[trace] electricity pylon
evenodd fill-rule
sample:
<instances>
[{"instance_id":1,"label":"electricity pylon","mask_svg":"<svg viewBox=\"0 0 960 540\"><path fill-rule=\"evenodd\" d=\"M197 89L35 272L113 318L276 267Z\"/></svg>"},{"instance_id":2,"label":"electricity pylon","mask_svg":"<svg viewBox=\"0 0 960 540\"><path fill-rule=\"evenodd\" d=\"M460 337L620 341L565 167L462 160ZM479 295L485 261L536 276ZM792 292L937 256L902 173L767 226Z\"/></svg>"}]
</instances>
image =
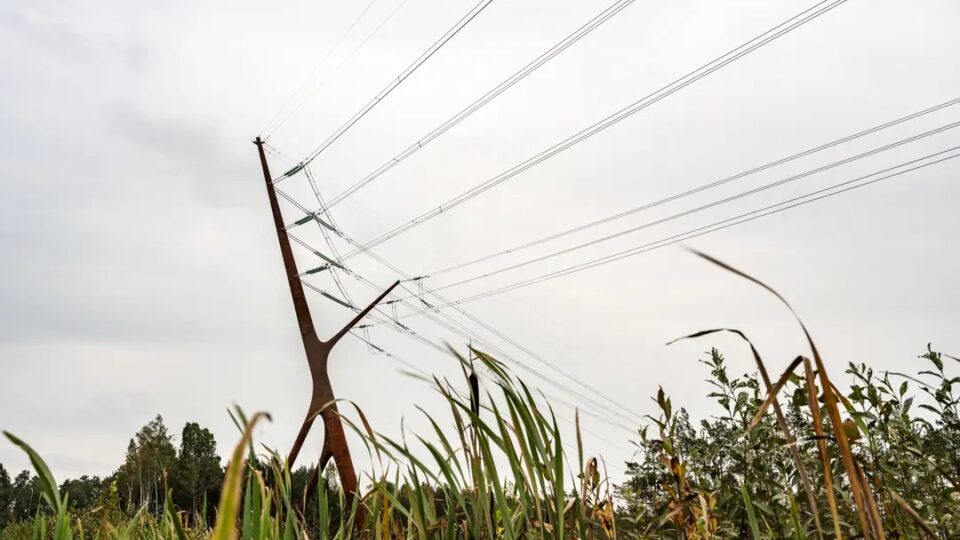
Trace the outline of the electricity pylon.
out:
<instances>
[{"instance_id":1,"label":"electricity pylon","mask_svg":"<svg viewBox=\"0 0 960 540\"><path fill-rule=\"evenodd\" d=\"M349 509L350 500L357 492L357 478L329 377L328 364L330 354L336 344L343 337L398 285L397 280L332 337L325 341L320 340L315 329L288 237L264 151L263 142L258 136L255 141L258 150L281 253L311 375L313 388L310 402L305 419L288 456L288 465L292 468L307 435L316 417L320 416L324 423L324 438L320 460L310 486L315 487L316 480L332 456L338 472L341 485L348 499L347 504Z\"/></svg>"}]
</instances>

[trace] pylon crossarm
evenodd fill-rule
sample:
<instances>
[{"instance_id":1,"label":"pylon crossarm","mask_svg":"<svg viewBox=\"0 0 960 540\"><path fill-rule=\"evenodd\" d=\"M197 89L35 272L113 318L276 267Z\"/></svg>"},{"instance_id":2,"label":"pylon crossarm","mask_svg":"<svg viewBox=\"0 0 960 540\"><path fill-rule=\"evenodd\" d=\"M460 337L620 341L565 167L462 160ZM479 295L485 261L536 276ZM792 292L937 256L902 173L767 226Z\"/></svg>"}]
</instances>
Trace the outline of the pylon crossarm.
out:
<instances>
[{"instance_id":1,"label":"pylon crossarm","mask_svg":"<svg viewBox=\"0 0 960 540\"><path fill-rule=\"evenodd\" d=\"M335 335L331 339L326 342L332 345L331 346L337 342L352 329L396 287L401 283L397 280L365 308L361 311L345 326Z\"/></svg>"}]
</instances>

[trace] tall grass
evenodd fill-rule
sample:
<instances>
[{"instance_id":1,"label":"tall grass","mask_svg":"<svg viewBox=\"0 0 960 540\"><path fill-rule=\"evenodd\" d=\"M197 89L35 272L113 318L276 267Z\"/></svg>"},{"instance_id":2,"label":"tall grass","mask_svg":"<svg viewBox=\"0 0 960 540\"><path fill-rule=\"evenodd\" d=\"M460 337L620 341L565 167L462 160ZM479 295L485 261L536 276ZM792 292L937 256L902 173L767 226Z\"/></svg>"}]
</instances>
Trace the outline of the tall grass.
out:
<instances>
[{"instance_id":1,"label":"tall grass","mask_svg":"<svg viewBox=\"0 0 960 540\"><path fill-rule=\"evenodd\" d=\"M212 538L217 540L316 537L325 538L524 538L615 537L613 488L598 466L597 457L584 457L578 429L576 454L567 456L553 409L539 406L538 395L508 372L500 362L479 351L472 351L470 362L460 357L464 374L464 389L447 380L434 379L430 382L446 401L453 436L443 430L440 418L423 411L433 430L430 438L415 435L413 443L374 432L364 418L359 424L344 417L345 422L359 433L369 452L385 467L377 477L368 476L366 492L349 508L343 508L345 498L338 492L338 500L330 502L328 491L321 489L308 501L292 490L291 470L276 452L254 455L251 441L254 424L268 416L260 412L247 421L241 410L236 415L244 433L232 454L227 469L213 530L188 529L186 516L173 510L169 494L159 521L139 512L124 524L107 523L96 531L95 537ZM56 515L56 539L71 538L70 519L51 474L37 453L10 434L6 435L26 450L45 483L45 499ZM315 505L318 522L311 529L304 518L307 504ZM482 387L475 369L480 369L491 378ZM330 508L341 508L334 520Z\"/></svg>"},{"instance_id":2,"label":"tall grass","mask_svg":"<svg viewBox=\"0 0 960 540\"><path fill-rule=\"evenodd\" d=\"M343 421L358 434L375 468L360 483L364 488L359 497L348 497L325 480L313 496L298 488L283 457L274 451L255 452L253 426L270 418L262 412L247 418L239 408L232 414L242 435L230 457L212 529L205 519L176 510L169 488L161 511L154 514L145 507L126 516L117 508L100 508L83 515L72 515L49 468L30 446L7 432L7 438L26 452L40 480L46 508L32 520L7 526L0 538L103 538L250 539L455 538L497 539L550 538L802 539L807 538L960 538L960 400L952 389L960 378L948 374L947 357L928 348L919 374L877 373L864 364L849 363L846 373L854 382L845 396L834 384L810 334L797 317L811 350L791 361L774 381L761 355L744 333L731 329L705 330L680 339L695 339L730 331L747 343L757 375L731 376L728 360L714 348L704 361L720 412L694 425L685 409L676 407L662 387L654 398L658 413L636 432L637 451L625 480L615 487L606 474L601 457L584 454L579 416L575 417L574 441L564 441L550 402L511 373L503 364L481 351L471 349L468 358L458 357L463 379L424 378L447 406L439 411L420 410L429 425L428 433L394 436L376 431L359 408ZM764 283L718 260L701 255L713 263L768 290L789 307L785 299Z\"/></svg>"}]
</instances>

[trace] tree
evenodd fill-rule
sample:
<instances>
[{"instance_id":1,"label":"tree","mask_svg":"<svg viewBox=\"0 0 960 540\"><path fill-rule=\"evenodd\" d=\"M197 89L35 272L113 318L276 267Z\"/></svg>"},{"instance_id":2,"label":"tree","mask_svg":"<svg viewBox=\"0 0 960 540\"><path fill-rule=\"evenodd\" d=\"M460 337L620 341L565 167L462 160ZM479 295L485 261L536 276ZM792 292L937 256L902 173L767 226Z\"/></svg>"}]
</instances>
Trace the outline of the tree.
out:
<instances>
[{"instance_id":1,"label":"tree","mask_svg":"<svg viewBox=\"0 0 960 540\"><path fill-rule=\"evenodd\" d=\"M10 513L12 509L12 483L9 474L2 464L0 464L0 529L6 526L10 519Z\"/></svg>"},{"instance_id":2,"label":"tree","mask_svg":"<svg viewBox=\"0 0 960 540\"><path fill-rule=\"evenodd\" d=\"M141 483L139 461L137 447L134 440L130 439L128 445L124 461L114 475L115 481L118 485L118 494L122 493L121 499L125 502L124 507L131 511L139 500L136 495L139 491Z\"/></svg>"},{"instance_id":3,"label":"tree","mask_svg":"<svg viewBox=\"0 0 960 540\"><path fill-rule=\"evenodd\" d=\"M11 487L10 496L11 511L10 516L12 521L25 520L32 518L40 507L41 499L41 488L39 478L32 474L27 470L22 470L15 478Z\"/></svg>"},{"instance_id":4,"label":"tree","mask_svg":"<svg viewBox=\"0 0 960 540\"><path fill-rule=\"evenodd\" d=\"M125 460L117 472L118 484L123 487L127 507L146 507L158 516L161 509L165 472L172 471L176 464L176 452L171 435L159 413L153 420L141 428L129 444Z\"/></svg>"},{"instance_id":5,"label":"tree","mask_svg":"<svg viewBox=\"0 0 960 540\"><path fill-rule=\"evenodd\" d=\"M319 480L317 488L308 500L304 501L303 498L307 485L315 473L315 466L311 464L306 466L302 465L291 472L290 490L292 499L296 505L302 509L302 519L309 537L314 538L327 538L334 537L337 533L337 526L340 522L343 510L340 501L341 490L338 477L334 464L330 462ZM319 505L318 497L323 490L330 530L320 530Z\"/></svg>"},{"instance_id":6,"label":"tree","mask_svg":"<svg viewBox=\"0 0 960 540\"><path fill-rule=\"evenodd\" d=\"M104 486L100 493L97 505L101 508L101 530L105 531L109 529L108 525L115 526L120 523L122 512L120 508L120 502L118 489L116 480L108 479L104 480Z\"/></svg>"},{"instance_id":7,"label":"tree","mask_svg":"<svg viewBox=\"0 0 960 540\"><path fill-rule=\"evenodd\" d=\"M175 482L173 482L174 500L178 507L185 510L189 509L192 515L197 515L205 499L207 505L213 506L217 504L219 492L223 479L223 471L219 456L216 452L216 442L214 436L208 429L200 427L197 423L189 422L183 428L180 448L175 471Z\"/></svg>"},{"instance_id":8,"label":"tree","mask_svg":"<svg viewBox=\"0 0 960 540\"><path fill-rule=\"evenodd\" d=\"M64 481L60 486L61 494L68 496L68 501L69 507L73 510L89 509L95 506L103 487L103 483L99 477L95 476L91 477L84 475L76 479L69 479Z\"/></svg>"}]
</instances>

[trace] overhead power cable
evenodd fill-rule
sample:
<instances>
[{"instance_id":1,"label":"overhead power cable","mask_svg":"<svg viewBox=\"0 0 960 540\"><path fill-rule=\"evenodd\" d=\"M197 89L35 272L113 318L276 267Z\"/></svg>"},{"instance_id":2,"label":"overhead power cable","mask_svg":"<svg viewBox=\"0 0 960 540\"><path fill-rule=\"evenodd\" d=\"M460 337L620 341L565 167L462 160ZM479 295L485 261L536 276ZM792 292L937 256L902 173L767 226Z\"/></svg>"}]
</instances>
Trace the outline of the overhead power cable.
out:
<instances>
[{"instance_id":1,"label":"overhead power cable","mask_svg":"<svg viewBox=\"0 0 960 540\"><path fill-rule=\"evenodd\" d=\"M344 258L348 259L410 230L458 206L554 156L597 134L748 54L846 2L846 0L824 0L759 35L678 79L559 142L522 162L428 211L372 239L353 251L346 254Z\"/></svg>"},{"instance_id":2,"label":"overhead power cable","mask_svg":"<svg viewBox=\"0 0 960 540\"><path fill-rule=\"evenodd\" d=\"M550 368L565 378L619 409L611 409L607 406L600 405L612 413L622 415L626 413L631 415L630 421L636 421L642 419L642 415L636 413L610 397L589 385L580 379L567 373L554 363L519 343L491 325L462 309L455 309L459 313L524 353ZM465 337L470 337L490 350L520 367L531 372L543 380L559 387L568 393L576 391L563 386L516 359L487 341L479 339L454 319L449 319L451 324L461 327ZM412 277L384 259L371 251L366 254L405 280L410 281ZM278 188L277 193L307 215L312 213L302 205ZM311 247L292 234L290 237L315 254L321 255L316 249ZM339 236L352 245L359 245L356 241L340 231ZM449 303L447 299L431 291L427 292L443 303ZM591 401L591 397L580 395L584 400ZM410 292L405 285L401 284L404 289ZM443 324L435 320L436 324ZM444 313L439 315L447 317Z\"/></svg>"},{"instance_id":3,"label":"overhead power cable","mask_svg":"<svg viewBox=\"0 0 960 540\"><path fill-rule=\"evenodd\" d=\"M625 414L630 415L635 421L642 420L642 416L611 397L595 388L580 378L573 376L548 359L520 343L489 323L458 306L453 306L454 310L471 321L540 363L548 367L565 379L594 395L596 399L585 395L545 375L523 362L516 359L487 340L479 338L460 323L443 312L425 314L446 317L447 323L433 319L435 323L443 325L448 323L460 328L464 336L470 337L480 346L526 371L572 395L576 395L585 401L596 405L623 419ZM408 282L414 278L372 251L364 253ZM450 301L434 291L426 290L425 293L435 298L442 304L450 304ZM609 406L598 403L597 399L608 402ZM401 282L401 287L409 293L412 292ZM344 237L349 243L356 243L351 238ZM400 302L410 302L402 298ZM455 332L450 326L446 327Z\"/></svg>"},{"instance_id":4,"label":"overhead power cable","mask_svg":"<svg viewBox=\"0 0 960 540\"><path fill-rule=\"evenodd\" d=\"M303 160L301 164L305 165L311 162L337 140L384 99L404 81L418 69L487 7L494 0L481 0L476 4L460 20L437 40L365 105L335 131Z\"/></svg>"},{"instance_id":5,"label":"overhead power cable","mask_svg":"<svg viewBox=\"0 0 960 540\"><path fill-rule=\"evenodd\" d=\"M632 433L633 429L609 417L613 415L627 422L634 422L643 418L609 398L604 398L635 417L630 417L564 385L514 358L501 349L477 337L468 329L446 314L437 314L448 321L440 321L433 315L428 313L425 317L432 322L462 337L482 345L490 352L510 362L541 380L558 388L567 394L577 396L585 402L599 407L607 412L607 414L596 413L583 406L584 412L616 427L624 429ZM390 324L390 317L378 307L374 309L384 317L378 320L375 315L369 315L373 320L445 354L450 354L448 349L425 338L396 319ZM513 345L548 365L565 377L596 393L596 391L560 369L473 316L461 310L465 314L491 331L496 333ZM349 295L337 277L335 268L331 268L331 273L341 293L348 302L342 302L307 281L302 281L305 285L327 299L352 310L358 311ZM322 210L326 207L309 167L304 167L304 173ZM330 260L312 246L297 236L288 232L288 237L315 255L325 260ZM339 253L329 237L326 224L317 219L318 226L331 252L339 258ZM376 290L382 290L379 286L357 273L342 266L336 266L359 281ZM371 251L370 256L399 275L406 276L401 271ZM278 194L303 212L307 212L306 208L278 188ZM353 244L357 243L341 231L337 235ZM326 213L327 218L339 229L332 213ZM555 396L550 396L554 401L561 402L572 407L577 407L568 402L564 402ZM418 309L404 300L396 300L407 304L412 309ZM411 292L404 284L400 285L405 291ZM437 296L441 301L446 302L444 298Z\"/></svg>"},{"instance_id":6,"label":"overhead power cable","mask_svg":"<svg viewBox=\"0 0 960 540\"><path fill-rule=\"evenodd\" d=\"M960 150L960 145L866 175L821 189L771 205L652 242L623 251L592 260L467 297L448 303L401 316L407 318L428 312L435 312L450 307L455 308L467 303L575 273L664 247L748 222L860 188L953 159L960 156L960 152L952 154L896 172L891 171L932 158ZM876 175L885 175L859 184L849 185Z\"/></svg>"},{"instance_id":7,"label":"overhead power cable","mask_svg":"<svg viewBox=\"0 0 960 540\"><path fill-rule=\"evenodd\" d=\"M577 391L562 384L515 359L500 349L478 338L454 321L455 326L443 321L438 320L431 314L427 314L427 319L454 333L479 344L484 344L488 351L530 373L539 379L558 388L567 394L577 396L588 404L594 405L606 410L606 414L595 412L581 404L579 408L585 413L613 426L633 433L634 429L619 421L612 419L611 415L627 422L635 422L636 420L608 407ZM379 324L450 356L452 354L447 348L424 337L409 327L383 313L382 308L378 307L374 309L383 316L379 317L372 314L369 317ZM342 295L347 298L349 303L343 302L307 281L303 280L305 286L341 306L358 312L349 295L336 277L336 271L331 269L332 274ZM343 271L374 290L380 290L379 286L352 270L342 268ZM309 251L322 257L318 250L297 236L287 233L291 239ZM573 408L577 406L554 395L546 394L552 401ZM336 249L326 232L321 228L330 250L336 255ZM321 206L323 206L322 198L318 196ZM307 171L307 179L311 178L309 171ZM332 215L327 214L329 218L334 222ZM408 306L416 310L418 306ZM440 315L446 318L446 314Z\"/></svg>"},{"instance_id":8,"label":"overhead power cable","mask_svg":"<svg viewBox=\"0 0 960 540\"><path fill-rule=\"evenodd\" d=\"M635 422L642 417L633 418L613 409L578 391L563 384L516 359L501 349L476 336L466 328L452 320L444 321L437 319L435 315L447 318L445 314L432 314L428 313L424 316L435 324L477 344L499 358L512 364L542 381L557 388L565 394L578 397L586 404L596 406L605 411L605 414L593 411L586 405L580 405L581 410L611 425L633 433L634 429L621 422ZM380 325L415 340L448 356L452 355L447 348L428 339L385 313L379 307L375 309L383 317L368 316ZM305 286L341 306L359 312L357 307L339 301L308 281L302 280ZM374 290L382 290L380 286L352 270L345 270L347 274ZM295 235L288 234L292 240L313 253L318 253L314 247ZM578 407L554 395L546 394L552 400L573 408ZM399 299L395 301L405 303L412 309L418 309L407 300ZM409 293L409 289L404 289Z\"/></svg>"},{"instance_id":9,"label":"overhead power cable","mask_svg":"<svg viewBox=\"0 0 960 540\"><path fill-rule=\"evenodd\" d=\"M680 79L675 87L664 92L655 92L651 97L657 94L665 94L655 98L658 100L702 77L737 59L763 45L843 3L846 0L837 0L833 2L821 2L797 16L776 27L772 31L763 33L757 38L721 57L718 62L712 62L688 76ZM581 139L568 141L568 147L622 119L639 110L639 106L648 106L650 100L642 100L603 121L597 124L581 133ZM352 254L368 250L372 245L366 245L361 248L357 248ZM590 390L605 399L610 399L605 395L593 389ZM554 153L561 151L566 148L556 147ZM584 383L564 374L581 385ZM523 350L530 351L519 346L513 342L512 344ZM482 322L470 316L478 324ZM540 360L546 362L544 358L534 356ZM490 328L486 323L480 325ZM442 298L437 293L430 293ZM499 333L502 339L504 334ZM406 275L407 280L411 277Z\"/></svg>"},{"instance_id":10,"label":"overhead power cable","mask_svg":"<svg viewBox=\"0 0 960 540\"><path fill-rule=\"evenodd\" d=\"M637 430L610 421L608 417L589 410L581 405L577 405L556 396L542 391L538 391L549 407L558 404L611 425L625 430L634 435ZM412 371L425 378L429 379L434 376L414 364L379 346L362 334L352 330L349 334L364 343L378 354L382 354L407 367ZM629 453L634 451L625 448L619 444L612 441L563 416L557 416L560 420L577 428L583 433L588 435L614 449ZM446 349L447 354L456 358L455 354ZM620 469L621 475L626 473Z\"/></svg>"},{"instance_id":11,"label":"overhead power cable","mask_svg":"<svg viewBox=\"0 0 960 540\"><path fill-rule=\"evenodd\" d=\"M897 148L960 126L960 121L952 123L863 152L810 170L758 186L736 194L716 200L620 231L540 256L433 288L434 291L444 290L473 282L523 267L628 235L636 232L725 204L826 171L884 152Z\"/></svg>"},{"instance_id":12,"label":"overhead power cable","mask_svg":"<svg viewBox=\"0 0 960 540\"><path fill-rule=\"evenodd\" d=\"M402 0L362 41L321 80L309 93L304 96L296 106L292 108L266 136L265 141L275 133L304 105L309 101L310 97L318 92L327 85L344 66L348 64L353 57L370 41L376 36L379 32L406 4L410 0Z\"/></svg>"},{"instance_id":13,"label":"overhead power cable","mask_svg":"<svg viewBox=\"0 0 960 540\"><path fill-rule=\"evenodd\" d=\"M269 139L271 127L281 116L289 104L304 88L342 43L366 14L377 0L370 0L363 9L344 32L340 36L332 47L330 47L320 60L294 91L283 103L280 108L260 133L265 133L267 139ZM277 128L281 127L278 124Z\"/></svg>"},{"instance_id":14,"label":"overhead power cable","mask_svg":"<svg viewBox=\"0 0 960 540\"><path fill-rule=\"evenodd\" d=\"M376 354L381 354L403 365L421 377L428 379L433 378L433 374L429 373L413 363L378 345L372 341L364 334L352 329L349 334L363 343ZM555 395L541 391L539 392L549 406L558 404L616 427L623 429L632 434L636 432L636 428L631 428L612 421L606 416L579 405L574 404ZM583 433L588 435L612 448L630 453L631 451L590 430L583 426L577 424L565 417L559 416L560 420L575 426ZM439 348L447 355L456 358L455 354L443 347L426 339L420 341ZM307 282L303 282L309 289L323 293L321 291Z\"/></svg>"},{"instance_id":15,"label":"overhead power cable","mask_svg":"<svg viewBox=\"0 0 960 540\"><path fill-rule=\"evenodd\" d=\"M620 12L635 1L633 0L617 0L590 20L565 37L467 106L396 155L356 182L348 188L330 200L328 208L333 207L376 179L461 122L522 80Z\"/></svg>"},{"instance_id":16,"label":"overhead power cable","mask_svg":"<svg viewBox=\"0 0 960 540\"><path fill-rule=\"evenodd\" d=\"M580 232L654 208L740 179L837 146L921 117L960 103L960 97L899 118L895 119L829 142L712 182L678 193L596 220L556 233L448 267L423 273L424 276L435 277L439 275L508 255Z\"/></svg>"},{"instance_id":17,"label":"overhead power cable","mask_svg":"<svg viewBox=\"0 0 960 540\"><path fill-rule=\"evenodd\" d=\"M552 362L517 342L505 334L465 310L454 308L460 313L506 342L527 354L555 371L572 382L588 390L597 396L638 419L642 419L642 415L638 414L577 378L572 376L564 371ZM525 364L514 359L488 342L471 335L473 339L487 348L514 363L520 367L539 375L545 381L557 385L555 381L533 370ZM413 278L373 252L366 254L409 282ZM277 194L303 212L309 214L309 210L294 199L281 190L277 189ZM288 231L290 238L323 259L323 254ZM448 300L433 291L427 291L442 303L449 304ZM347 235L341 233L340 237L353 245L359 245ZM408 293L413 293L401 284ZM560 387L566 391L572 390Z\"/></svg>"},{"instance_id":18,"label":"overhead power cable","mask_svg":"<svg viewBox=\"0 0 960 540\"><path fill-rule=\"evenodd\" d=\"M371 347L374 348L387 357L392 359L405 366L411 370L424 377L430 377L429 373L412 363L377 345L361 334L355 331L351 331L350 335Z\"/></svg>"},{"instance_id":19,"label":"overhead power cable","mask_svg":"<svg viewBox=\"0 0 960 540\"><path fill-rule=\"evenodd\" d=\"M291 239L328 262L331 276L347 303L340 302L325 292L305 280L301 280L309 288L331 300L355 311L359 312L348 291L339 278L338 269L357 279L362 277L322 255L314 248L296 236L288 234ZM393 324L388 324L391 318L379 305L373 309L382 316L382 319L373 314L367 315L373 320L399 333L435 349L445 354L450 354L447 348L425 338L407 326L393 319ZM332 214L326 212L326 216L333 225L332 228L317 218L318 227L328 248L336 259L341 259L339 251L330 236L330 228L338 232L339 228ZM304 173L321 209L325 211L326 206L315 180L309 167L305 167ZM367 341L369 347L383 350ZM378 291L383 289L373 287Z\"/></svg>"},{"instance_id":20,"label":"overhead power cable","mask_svg":"<svg viewBox=\"0 0 960 540\"><path fill-rule=\"evenodd\" d=\"M424 337L407 326L395 320L390 321L390 316L384 313L381 307L377 306L373 310L380 314L382 318L372 313L368 315L369 319L398 333L448 355L452 353L447 348ZM301 282L308 288L334 302L355 312L359 312L348 291L339 278L337 268L357 279L363 281L362 277L344 267L331 263L330 273L338 289L347 302L340 301L301 277ZM410 367L422 375L429 377L427 372L412 364L400 358L381 347L371 342L367 336L351 331L351 335L365 343L375 353L382 353ZM317 220L319 229L330 252L339 260L340 256L335 244L331 239L328 225ZM322 211L326 206L310 169L306 166L304 173ZM290 239L329 262L328 258L320 254L318 250L293 234L287 234ZM331 213L325 215L333 225L335 231L340 229ZM378 291L383 289L367 283Z\"/></svg>"},{"instance_id":21,"label":"overhead power cable","mask_svg":"<svg viewBox=\"0 0 960 540\"><path fill-rule=\"evenodd\" d=\"M335 231L338 227L332 217L328 216L328 218L333 225L329 226L319 226L320 231L335 260L331 260L321 255L321 258L325 260L331 275L338 289L350 305L355 306L355 305L348 291L344 286L338 274L338 268L343 269L342 265L336 262L341 256L332 240L330 236L330 229ZM304 172L310 186L320 207L324 208L325 204L311 171L307 168ZM381 308L377 307L375 309L379 312Z\"/></svg>"}]
</instances>

